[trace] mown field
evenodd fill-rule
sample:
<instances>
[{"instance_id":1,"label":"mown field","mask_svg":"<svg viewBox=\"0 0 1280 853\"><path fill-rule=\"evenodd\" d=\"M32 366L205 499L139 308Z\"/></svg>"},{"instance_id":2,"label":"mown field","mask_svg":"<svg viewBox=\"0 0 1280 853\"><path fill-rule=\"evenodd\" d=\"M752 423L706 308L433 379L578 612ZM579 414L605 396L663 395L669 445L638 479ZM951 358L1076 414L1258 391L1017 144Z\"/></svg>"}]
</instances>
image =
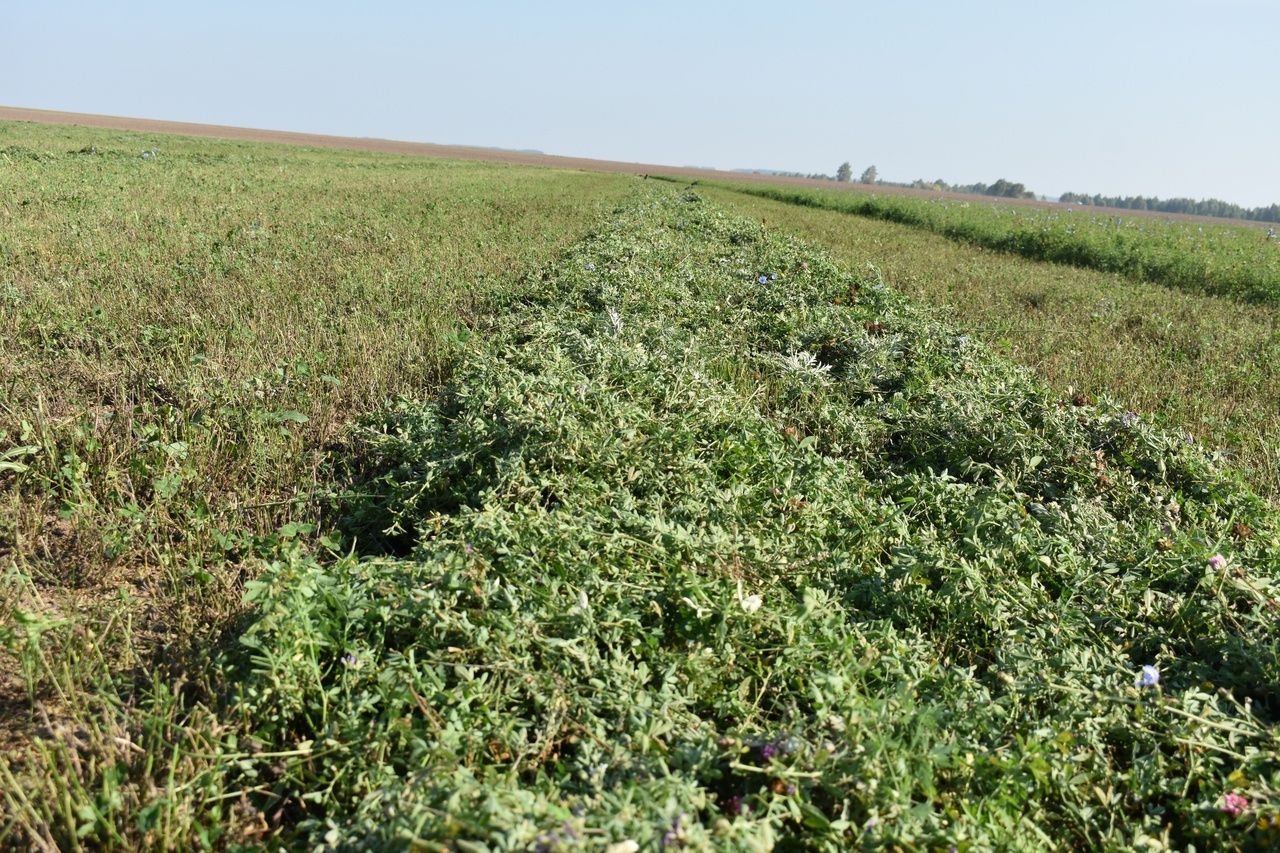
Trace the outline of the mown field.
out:
<instances>
[{"instance_id":1,"label":"mown field","mask_svg":"<svg viewBox=\"0 0 1280 853\"><path fill-rule=\"evenodd\" d=\"M93 710L92 749L128 756L114 725L136 726L132 704L156 682L206 693L217 689L201 671L242 608L243 581L281 542L319 530L333 483L326 466L354 419L399 394L430 395L439 387L471 321L578 237L627 190L622 177L11 123L0 125L0 571L0 635L12 653L0 668L0 733L7 755L39 729L38 750L65 750L80 708ZM74 768L61 766L51 774L48 800L11 809L79 807ZM84 817L60 815L52 831L73 837ZM0 785L17 797L24 789L7 776Z\"/></svg>"},{"instance_id":2,"label":"mown field","mask_svg":"<svg viewBox=\"0 0 1280 853\"><path fill-rule=\"evenodd\" d=\"M700 187L708 198L823 246L851 270L874 265L887 284L912 298L934 306L968 334L1035 370L1066 396L1105 394L1145 418L1154 418L1170 431L1185 433L1225 456L1223 462L1239 470L1252 487L1275 499L1280 496L1280 314L1273 306L1249 304L1070 265L1043 263L921 231L918 227L716 188ZM1257 230L1243 229L1257 239Z\"/></svg>"},{"instance_id":3,"label":"mown field","mask_svg":"<svg viewBox=\"0 0 1280 853\"><path fill-rule=\"evenodd\" d=\"M956 315L899 293L928 264L860 251L845 219L807 222L729 195L628 178L16 125L2 125L0 426L6 751L0 767L0 845L43 848L510 849L868 849L1267 848L1280 828L1280 533L1272 507L1186 432L1188 412L1128 411L1101 382L1079 395L1020 365ZM786 233L827 229L835 257ZM1039 288L1054 294L1058 267L1043 267Z\"/></svg>"},{"instance_id":4,"label":"mown field","mask_svg":"<svg viewBox=\"0 0 1280 853\"><path fill-rule=\"evenodd\" d=\"M1167 218L1154 215L1095 210L1088 207L1061 209L942 198L928 199L868 192L716 183L753 196L908 225L970 245L1033 259L1099 270L1195 292L1272 305L1280 304L1280 238L1264 227Z\"/></svg>"}]
</instances>

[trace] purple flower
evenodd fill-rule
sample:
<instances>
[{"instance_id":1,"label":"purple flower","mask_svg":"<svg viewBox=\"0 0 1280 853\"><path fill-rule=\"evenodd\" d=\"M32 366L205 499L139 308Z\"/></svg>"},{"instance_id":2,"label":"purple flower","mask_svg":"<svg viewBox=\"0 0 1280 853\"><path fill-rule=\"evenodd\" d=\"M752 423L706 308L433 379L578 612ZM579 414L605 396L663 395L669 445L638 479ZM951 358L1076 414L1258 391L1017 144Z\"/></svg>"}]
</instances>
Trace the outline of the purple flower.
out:
<instances>
[{"instance_id":1,"label":"purple flower","mask_svg":"<svg viewBox=\"0 0 1280 853\"><path fill-rule=\"evenodd\" d=\"M1131 411L1127 411L1121 416L1120 421L1121 425L1126 429L1132 428L1139 421L1139 416L1135 413Z\"/></svg>"},{"instance_id":2,"label":"purple flower","mask_svg":"<svg viewBox=\"0 0 1280 853\"><path fill-rule=\"evenodd\" d=\"M766 284L769 280L768 276L761 274L757 279L759 284Z\"/></svg>"},{"instance_id":3,"label":"purple flower","mask_svg":"<svg viewBox=\"0 0 1280 853\"><path fill-rule=\"evenodd\" d=\"M348 653L341 659L343 664L351 668L357 668L360 664L360 659L353 653Z\"/></svg>"},{"instance_id":4,"label":"purple flower","mask_svg":"<svg viewBox=\"0 0 1280 853\"><path fill-rule=\"evenodd\" d=\"M1221 807L1221 811L1232 817L1238 816L1246 810L1249 805L1248 799L1242 795L1233 792L1225 795Z\"/></svg>"},{"instance_id":5,"label":"purple flower","mask_svg":"<svg viewBox=\"0 0 1280 853\"><path fill-rule=\"evenodd\" d=\"M1227 560L1224 556L1218 553L1216 553L1208 558L1208 566L1215 571L1220 571L1226 566Z\"/></svg>"},{"instance_id":6,"label":"purple flower","mask_svg":"<svg viewBox=\"0 0 1280 853\"><path fill-rule=\"evenodd\" d=\"M1160 672L1154 665L1144 665L1136 681L1136 685L1140 687L1154 687L1158 685L1160 681Z\"/></svg>"},{"instance_id":7,"label":"purple flower","mask_svg":"<svg viewBox=\"0 0 1280 853\"><path fill-rule=\"evenodd\" d=\"M683 834L681 823L685 815L681 814L672 819L670 827L664 834L660 841L660 846L663 848L676 845L681 839Z\"/></svg>"},{"instance_id":8,"label":"purple flower","mask_svg":"<svg viewBox=\"0 0 1280 853\"><path fill-rule=\"evenodd\" d=\"M725 803L723 811L730 816L736 816L746 814L749 810L743 799L740 795L734 795L728 799Z\"/></svg>"},{"instance_id":9,"label":"purple flower","mask_svg":"<svg viewBox=\"0 0 1280 853\"><path fill-rule=\"evenodd\" d=\"M766 761L770 760L777 755L779 751L778 746L772 743L767 743L759 748L759 752L762 759Z\"/></svg>"}]
</instances>

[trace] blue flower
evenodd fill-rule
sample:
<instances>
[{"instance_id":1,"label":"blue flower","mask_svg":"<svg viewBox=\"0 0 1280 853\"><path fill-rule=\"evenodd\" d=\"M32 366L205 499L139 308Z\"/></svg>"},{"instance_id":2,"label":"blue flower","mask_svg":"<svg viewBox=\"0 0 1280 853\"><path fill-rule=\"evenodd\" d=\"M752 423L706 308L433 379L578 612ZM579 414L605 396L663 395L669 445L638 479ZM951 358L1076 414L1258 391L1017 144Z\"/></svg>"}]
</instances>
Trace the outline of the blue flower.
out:
<instances>
[{"instance_id":1,"label":"blue flower","mask_svg":"<svg viewBox=\"0 0 1280 853\"><path fill-rule=\"evenodd\" d=\"M1160 681L1160 672L1154 665L1144 665L1136 681L1136 685L1140 687L1154 687L1158 685Z\"/></svg>"},{"instance_id":2,"label":"blue flower","mask_svg":"<svg viewBox=\"0 0 1280 853\"><path fill-rule=\"evenodd\" d=\"M758 283L762 284L766 284L769 280L768 276L761 274L758 278Z\"/></svg>"}]
</instances>

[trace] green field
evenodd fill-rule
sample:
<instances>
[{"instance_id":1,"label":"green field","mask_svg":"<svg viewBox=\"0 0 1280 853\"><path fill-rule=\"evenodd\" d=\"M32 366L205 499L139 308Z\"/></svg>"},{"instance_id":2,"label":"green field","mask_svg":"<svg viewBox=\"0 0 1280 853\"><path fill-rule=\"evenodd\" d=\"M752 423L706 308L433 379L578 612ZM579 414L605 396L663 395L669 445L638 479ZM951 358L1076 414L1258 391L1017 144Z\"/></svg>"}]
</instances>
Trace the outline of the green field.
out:
<instances>
[{"instance_id":1,"label":"green field","mask_svg":"<svg viewBox=\"0 0 1280 853\"><path fill-rule=\"evenodd\" d=\"M1175 288L1266 304L1280 304L1280 240L1262 227L1180 220L1079 207L1064 210L986 201L883 195L876 192L719 184L758 197L908 225L971 245L1028 258L1111 272Z\"/></svg>"},{"instance_id":2,"label":"green field","mask_svg":"<svg viewBox=\"0 0 1280 853\"><path fill-rule=\"evenodd\" d=\"M1171 431L1187 433L1217 451L1259 491L1280 498L1280 315L1274 307L1242 303L1064 264L1046 264L957 241L907 225L850 215L846 212L761 198L719 188L700 188L709 198L821 245L852 271L873 264L889 285L912 298L938 307L953 324L1041 374L1063 394L1106 395L1145 417L1155 418Z\"/></svg>"},{"instance_id":3,"label":"green field","mask_svg":"<svg viewBox=\"0 0 1280 853\"><path fill-rule=\"evenodd\" d=\"M910 229L731 193L611 176L0 124L0 329L0 642L4 757L0 762L0 844L14 847L563 850L1266 848L1280 827L1280 533L1274 511L1275 458L1231 432L1275 430L1261 393L1227 396L1208 360L1179 366L1176 389L1242 405L1229 424L1138 392L1137 377L1092 362L1169 358L1158 337L1131 336L1124 348L1031 346L1025 294L1036 294L1044 336L1107 293L1121 319L1159 311L1168 337L1208 335L1245 349L1266 338L1268 309L975 250ZM1234 446L1239 474L1205 447Z\"/></svg>"}]
</instances>

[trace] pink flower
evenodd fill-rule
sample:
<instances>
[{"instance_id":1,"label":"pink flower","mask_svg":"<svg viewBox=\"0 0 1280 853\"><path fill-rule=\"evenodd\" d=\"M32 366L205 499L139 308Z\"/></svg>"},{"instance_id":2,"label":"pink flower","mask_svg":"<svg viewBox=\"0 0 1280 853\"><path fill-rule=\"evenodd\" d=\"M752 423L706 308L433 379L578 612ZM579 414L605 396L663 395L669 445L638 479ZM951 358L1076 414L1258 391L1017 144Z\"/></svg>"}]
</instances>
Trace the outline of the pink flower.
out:
<instances>
[{"instance_id":1,"label":"pink flower","mask_svg":"<svg viewBox=\"0 0 1280 853\"><path fill-rule=\"evenodd\" d=\"M1238 816L1248 808L1249 802L1247 798L1242 795L1235 793L1229 793L1224 796L1221 811L1232 817Z\"/></svg>"},{"instance_id":2,"label":"pink flower","mask_svg":"<svg viewBox=\"0 0 1280 853\"><path fill-rule=\"evenodd\" d=\"M1227 560L1222 554L1215 554L1208 558L1208 564L1211 569L1216 570L1221 570L1226 566Z\"/></svg>"}]
</instances>

